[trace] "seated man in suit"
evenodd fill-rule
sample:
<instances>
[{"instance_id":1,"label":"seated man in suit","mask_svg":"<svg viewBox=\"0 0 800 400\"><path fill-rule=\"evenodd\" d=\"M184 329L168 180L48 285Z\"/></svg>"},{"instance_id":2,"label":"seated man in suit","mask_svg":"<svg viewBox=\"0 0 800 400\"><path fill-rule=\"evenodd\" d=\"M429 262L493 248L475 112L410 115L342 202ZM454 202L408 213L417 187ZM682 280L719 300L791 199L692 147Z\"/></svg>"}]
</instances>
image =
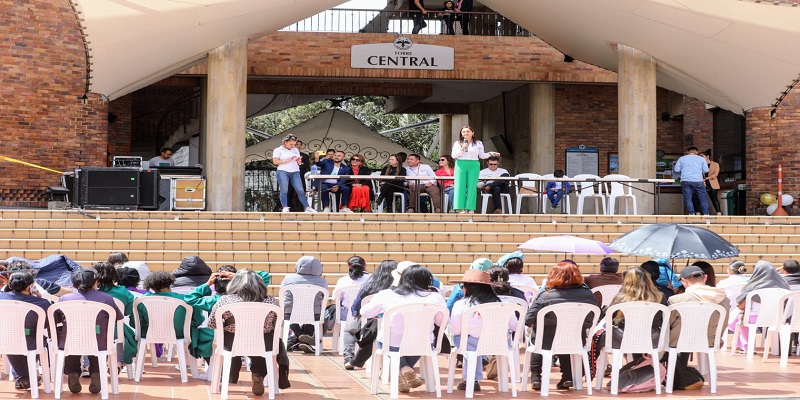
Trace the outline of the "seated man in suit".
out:
<instances>
[{"instance_id":1,"label":"seated man in suit","mask_svg":"<svg viewBox=\"0 0 800 400\"><path fill-rule=\"evenodd\" d=\"M330 199L328 195L329 192L335 193L340 196L340 203L342 206L341 212L353 212L348 208L350 197L351 188L347 184L347 179L334 179L332 178L323 180L321 189L322 191L321 201L324 208L322 212L330 212ZM343 151L336 151L332 159L326 158L322 158L315 164L320 170L320 175L350 175L352 170L343 162L345 155Z\"/></svg>"}]
</instances>

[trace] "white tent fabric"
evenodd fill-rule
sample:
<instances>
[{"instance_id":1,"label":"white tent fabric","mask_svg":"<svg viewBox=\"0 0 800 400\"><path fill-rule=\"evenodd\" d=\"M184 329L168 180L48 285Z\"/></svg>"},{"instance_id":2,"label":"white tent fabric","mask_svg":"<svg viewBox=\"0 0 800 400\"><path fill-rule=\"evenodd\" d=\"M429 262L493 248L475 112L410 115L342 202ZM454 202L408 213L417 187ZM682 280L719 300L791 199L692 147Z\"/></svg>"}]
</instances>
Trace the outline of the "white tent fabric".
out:
<instances>
[{"instance_id":1,"label":"white tent fabric","mask_svg":"<svg viewBox=\"0 0 800 400\"><path fill-rule=\"evenodd\" d=\"M354 117L344 111L333 109L321 113L313 118L269 139L247 147L245 162L261 160L271 160L274 149L281 146L283 138L289 134L297 136L304 144L304 152L312 153L316 151L331 149L344 151L347 159L354 154L358 153L365 157L369 165L382 165L386 163L390 155L400 152L412 153L411 151L393 142L367 127ZM435 162L423 156L421 162L434 166Z\"/></svg>"},{"instance_id":2,"label":"white tent fabric","mask_svg":"<svg viewBox=\"0 0 800 400\"><path fill-rule=\"evenodd\" d=\"M685 94L738 113L756 107L772 105L800 74L800 7L793 7L784 0L765 2L726 0L482 0L484 4L508 17L565 53L577 59L616 71L618 66L614 44L622 43L648 53L657 61L657 85ZM271 32L345 2L339 0L74 0L81 12L93 62L91 90L113 99L171 75L205 58L208 51L240 37Z\"/></svg>"}]
</instances>

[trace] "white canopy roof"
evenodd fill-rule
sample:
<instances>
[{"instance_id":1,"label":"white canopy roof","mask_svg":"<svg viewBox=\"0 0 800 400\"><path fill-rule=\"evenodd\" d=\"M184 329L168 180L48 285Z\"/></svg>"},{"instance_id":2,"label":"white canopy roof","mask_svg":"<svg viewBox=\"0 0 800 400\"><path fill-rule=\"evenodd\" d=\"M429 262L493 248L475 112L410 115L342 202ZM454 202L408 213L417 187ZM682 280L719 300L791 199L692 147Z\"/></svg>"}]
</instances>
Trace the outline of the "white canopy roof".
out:
<instances>
[{"instance_id":1,"label":"white canopy roof","mask_svg":"<svg viewBox=\"0 0 800 400\"><path fill-rule=\"evenodd\" d=\"M344 151L347 159L354 154L358 153L364 156L369 164L383 165L391 154L401 152L412 153L409 149L397 144L375 132L348 113L337 109L333 109L321 113L313 118L269 139L247 147L245 162L260 160L272 160L273 150L281 146L283 138L288 134L293 134L303 141L304 145L303 151L310 153L317 151L331 149ZM434 166L435 162L423 156L421 162Z\"/></svg>"},{"instance_id":2,"label":"white canopy roof","mask_svg":"<svg viewBox=\"0 0 800 400\"><path fill-rule=\"evenodd\" d=\"M510 18L560 50L577 59L617 71L617 55L611 46L621 43L648 53L657 60L658 85L736 112L773 104L800 73L800 7L792 7L781 0L760 3L731 0L483 0L484 4ZM75 0L83 14L85 30L93 58L92 91L115 98L171 75L203 59L208 51L239 37L271 32L344 2L340 0Z\"/></svg>"}]
</instances>

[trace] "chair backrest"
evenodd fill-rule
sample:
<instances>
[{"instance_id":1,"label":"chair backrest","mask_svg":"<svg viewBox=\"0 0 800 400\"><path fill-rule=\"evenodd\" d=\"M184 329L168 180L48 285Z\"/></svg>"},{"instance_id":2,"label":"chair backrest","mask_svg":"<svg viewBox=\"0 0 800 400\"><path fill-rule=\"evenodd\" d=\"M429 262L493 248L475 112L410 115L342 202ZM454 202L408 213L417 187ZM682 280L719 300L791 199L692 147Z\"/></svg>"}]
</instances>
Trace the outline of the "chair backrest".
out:
<instances>
[{"instance_id":1,"label":"chair backrest","mask_svg":"<svg viewBox=\"0 0 800 400\"><path fill-rule=\"evenodd\" d=\"M577 195L585 197L587 196L602 195L602 182L582 182L576 182L579 190ZM585 180L593 179L598 180L601 178L599 176L591 174L580 174L575 176L572 178L579 179L587 179ZM595 193L595 188L597 189L597 193Z\"/></svg>"},{"instance_id":2,"label":"chair backrest","mask_svg":"<svg viewBox=\"0 0 800 400\"><path fill-rule=\"evenodd\" d=\"M794 332L800 331L800 292L791 291L793 292L785 294L779 299L778 306L778 324L785 325L789 325L791 331Z\"/></svg>"},{"instance_id":3,"label":"chair backrest","mask_svg":"<svg viewBox=\"0 0 800 400\"><path fill-rule=\"evenodd\" d=\"M453 289L455 285L447 285L441 284L439 288L439 291L442 296L446 299L447 299L453 290Z\"/></svg>"},{"instance_id":4,"label":"chair backrest","mask_svg":"<svg viewBox=\"0 0 800 400\"><path fill-rule=\"evenodd\" d=\"M503 295L497 297L503 302L517 304L524 307L526 311L529 306L529 302L528 301L515 296L511 296Z\"/></svg>"},{"instance_id":5,"label":"chair backrest","mask_svg":"<svg viewBox=\"0 0 800 400\"><path fill-rule=\"evenodd\" d=\"M463 331L467 332L471 318L474 314L478 314L481 320L481 331L475 352L482 355L506 355L510 347L509 323L512 319L516 322L512 324L515 339L521 337L525 328L524 321L527 310L527 305L523 306L515 303L507 302L492 302L469 307L461 316L461 324ZM468 340L461 340L459 348L462 355L467 352Z\"/></svg>"},{"instance_id":6,"label":"chair backrest","mask_svg":"<svg viewBox=\"0 0 800 400\"><path fill-rule=\"evenodd\" d=\"M376 195L379 193L380 189L379 180L373 179L370 180L372 187L373 191ZM382 175L380 170L371 173L370 176L378 176Z\"/></svg>"},{"instance_id":7,"label":"chair backrest","mask_svg":"<svg viewBox=\"0 0 800 400\"><path fill-rule=\"evenodd\" d=\"M184 307L186 314L184 320L183 335L184 339L188 341L191 337L190 332L193 313L193 308L182 300L163 296L145 296L134 300L133 309L135 323L136 337L138 339L142 337L142 330L141 317L139 307L140 303L145 308L148 319L148 328L146 334L148 342L155 343L175 343L177 339L174 324L175 313L178 307Z\"/></svg>"},{"instance_id":8,"label":"chair backrest","mask_svg":"<svg viewBox=\"0 0 800 400\"><path fill-rule=\"evenodd\" d=\"M226 312L230 312L235 321L235 334L231 348L232 356L251 356L263 354L267 351L263 331L265 321L271 313L275 314L275 321L272 348L277 353L283 327L283 311L281 307L273 304L254 302L241 302L223 306L217 309L214 315L217 322L215 333L215 340L220 341L224 336L224 325L223 316ZM222 345L218 341L217 346Z\"/></svg>"},{"instance_id":9,"label":"chair backrest","mask_svg":"<svg viewBox=\"0 0 800 400\"><path fill-rule=\"evenodd\" d=\"M346 320L349 321L353 319L352 315L349 311L349 309L357 295L362 285L360 284L355 284L336 288L333 293L335 304L335 322L341 321L341 310L343 305L347 306Z\"/></svg>"},{"instance_id":10,"label":"chair backrest","mask_svg":"<svg viewBox=\"0 0 800 400\"><path fill-rule=\"evenodd\" d=\"M541 291L540 289L535 287L523 285L513 285L512 283L512 287L516 288L523 292L529 304L532 304L536 299Z\"/></svg>"},{"instance_id":11,"label":"chair backrest","mask_svg":"<svg viewBox=\"0 0 800 400\"><path fill-rule=\"evenodd\" d=\"M610 306L606 311L607 331L611 331L611 322L615 313L619 311L623 313L625 324L620 349L624 353L650 353L654 348L651 334L652 324L658 313L662 315L661 335L656 349L664 349L667 334L670 314L668 307L658 303L639 301L622 303ZM605 349L612 349L612 340L614 335L606 334Z\"/></svg>"},{"instance_id":12,"label":"chair backrest","mask_svg":"<svg viewBox=\"0 0 800 400\"><path fill-rule=\"evenodd\" d=\"M615 182L607 182L610 186L607 193L611 196L618 196L633 195L633 189L631 186L627 186L627 192L625 189L626 186L619 182ZM618 179L631 179L630 177L625 175L619 174L610 174L603 177L603 179L611 180Z\"/></svg>"},{"instance_id":13,"label":"chair backrest","mask_svg":"<svg viewBox=\"0 0 800 400\"><path fill-rule=\"evenodd\" d=\"M28 314L32 312L37 316L36 331L36 343L39 347L43 344L41 339L46 333L44 328L46 317L46 312L40 307L30 303L13 300L0 300L0 307L2 310L3 320L0 324L0 354L10 354L19 355L27 353L25 321Z\"/></svg>"},{"instance_id":14,"label":"chair backrest","mask_svg":"<svg viewBox=\"0 0 800 400\"><path fill-rule=\"evenodd\" d=\"M292 294L292 308L289 320L293 323L310 324L320 321L323 316L323 312L320 312L319 318L315 318L315 307L317 294L322 292L322 303L323 307L328 304L329 293L328 289L323 287L309 284L295 284L286 286L280 288L279 295L279 300L283 307L286 293L288 292Z\"/></svg>"},{"instance_id":15,"label":"chair backrest","mask_svg":"<svg viewBox=\"0 0 800 400\"><path fill-rule=\"evenodd\" d=\"M729 300L732 309L738 306L738 304L735 299L740 295L742 290L746 283L732 285L725 287L726 296Z\"/></svg>"},{"instance_id":16,"label":"chair backrest","mask_svg":"<svg viewBox=\"0 0 800 400\"><path fill-rule=\"evenodd\" d=\"M786 294L792 292L786 289L766 288L768 289L759 289L751 291L747 294L745 302L745 307L743 315L747 316L751 315L753 304L753 297L758 296L760 307L757 312L757 317L755 322L751 323L744 322L752 327L765 327L774 326L777 322L779 312L778 308L779 300Z\"/></svg>"},{"instance_id":17,"label":"chair backrest","mask_svg":"<svg viewBox=\"0 0 800 400\"><path fill-rule=\"evenodd\" d=\"M391 321L395 314L401 314L403 321L402 342L399 349L399 356L416 356L435 354L440 352L444 332L449 320L449 310L443 306L427 303L412 304L414 303L392 307L386 310L381 320L383 337L378 340L387 346L391 334ZM432 350L431 335L435 320L437 315L441 315L441 322L435 342L435 350Z\"/></svg>"},{"instance_id":18,"label":"chair backrest","mask_svg":"<svg viewBox=\"0 0 800 400\"><path fill-rule=\"evenodd\" d=\"M122 342L119 340L122 339L124 334L124 325L129 322L129 317L124 315L124 318L120 320L116 321L116 325L115 338L118 342ZM114 302L116 306L120 311L124 313L124 303L120 300L116 298L113 298Z\"/></svg>"},{"instance_id":19,"label":"chair backrest","mask_svg":"<svg viewBox=\"0 0 800 400\"><path fill-rule=\"evenodd\" d=\"M724 307L718 304L701 302L683 302L669 306L671 313L676 313L680 316L681 322L681 327L676 347L679 352L706 352L712 347L716 350L719 346L723 328L728 324L724 317L727 312ZM709 345L708 331L712 315L717 313L717 324L713 340L713 347Z\"/></svg>"},{"instance_id":20,"label":"chair backrest","mask_svg":"<svg viewBox=\"0 0 800 400\"><path fill-rule=\"evenodd\" d=\"M622 285L615 285L611 284L609 285L602 285L591 289L593 293L600 293L601 297L601 307L609 306L614 296L620 291Z\"/></svg>"},{"instance_id":21,"label":"chair backrest","mask_svg":"<svg viewBox=\"0 0 800 400\"><path fill-rule=\"evenodd\" d=\"M533 179L540 179L543 177L539 174L531 173L523 173L518 175L517 173L516 178L522 178L526 180L524 180L520 180L519 183L520 187L532 189L538 189L539 182ZM527 180L528 179L532 179L532 180Z\"/></svg>"},{"instance_id":22,"label":"chair backrest","mask_svg":"<svg viewBox=\"0 0 800 400\"><path fill-rule=\"evenodd\" d=\"M108 322L106 340L106 349L113 349L113 334L116 315L116 310L109 305L94 301L77 300L56 303L50 306L46 312L50 327L50 332L57 332L56 312L60 311L64 318L67 331L64 346L65 355L96 355L99 350L96 333L96 322L98 315L102 312L106 312L108 316Z\"/></svg>"},{"instance_id":23,"label":"chair backrest","mask_svg":"<svg viewBox=\"0 0 800 400\"><path fill-rule=\"evenodd\" d=\"M536 329L534 343L535 352L539 353L543 348L543 343L546 315L552 312L557 320L555 335L550 350L555 354L579 354L583 348L584 339L587 335L587 331L582 327L588 315L592 313L591 322L588 331L592 331L600 315L600 308L592 304L571 302L551 305L541 309L537 315Z\"/></svg>"},{"instance_id":24,"label":"chair backrest","mask_svg":"<svg viewBox=\"0 0 800 400\"><path fill-rule=\"evenodd\" d=\"M790 290L794 292L796 291L800 291L800 285L788 285L790 286Z\"/></svg>"}]
</instances>

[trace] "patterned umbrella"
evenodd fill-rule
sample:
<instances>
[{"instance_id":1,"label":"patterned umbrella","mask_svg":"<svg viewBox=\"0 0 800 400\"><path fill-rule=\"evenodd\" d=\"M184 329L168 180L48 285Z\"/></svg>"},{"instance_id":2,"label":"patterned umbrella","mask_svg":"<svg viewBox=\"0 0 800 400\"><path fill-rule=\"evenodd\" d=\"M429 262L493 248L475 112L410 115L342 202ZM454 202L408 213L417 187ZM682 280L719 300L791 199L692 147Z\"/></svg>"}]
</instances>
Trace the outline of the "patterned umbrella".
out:
<instances>
[{"instance_id":1,"label":"patterned umbrella","mask_svg":"<svg viewBox=\"0 0 800 400\"><path fill-rule=\"evenodd\" d=\"M606 245L599 241L593 240L567 235L560 236L545 236L533 238L518 246L518 250L550 251L577 254L599 254L606 255L613 251Z\"/></svg>"},{"instance_id":2,"label":"patterned umbrella","mask_svg":"<svg viewBox=\"0 0 800 400\"><path fill-rule=\"evenodd\" d=\"M682 258L708 259L712 260L729 257L734 257L739 254L739 250L726 240L710 230L692 225L672 224L651 224L633 230L616 239L610 243L609 247L621 253L638 256L646 256L671 259Z\"/></svg>"}]
</instances>

